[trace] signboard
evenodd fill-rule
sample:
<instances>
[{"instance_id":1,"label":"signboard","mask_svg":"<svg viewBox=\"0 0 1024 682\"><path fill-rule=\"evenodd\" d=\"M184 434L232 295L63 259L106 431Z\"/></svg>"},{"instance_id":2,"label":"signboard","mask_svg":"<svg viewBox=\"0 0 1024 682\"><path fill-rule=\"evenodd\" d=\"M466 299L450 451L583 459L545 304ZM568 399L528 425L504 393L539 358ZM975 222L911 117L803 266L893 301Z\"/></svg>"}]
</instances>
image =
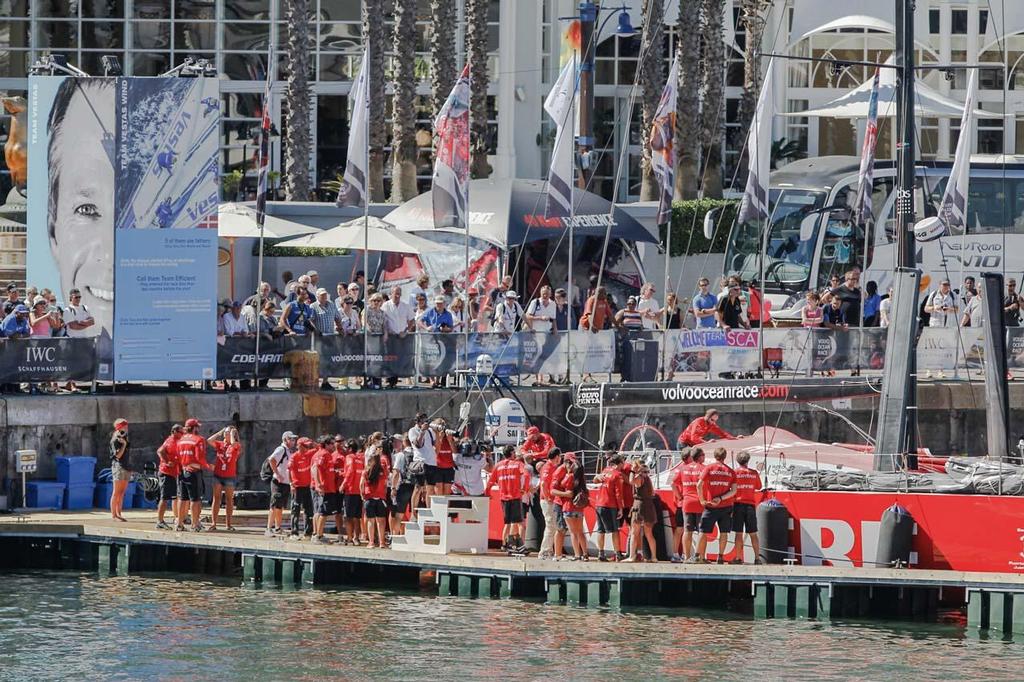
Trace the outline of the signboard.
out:
<instances>
[{"instance_id":1,"label":"signboard","mask_svg":"<svg viewBox=\"0 0 1024 682\"><path fill-rule=\"evenodd\" d=\"M88 382L93 380L96 369L96 338L40 338L0 340L0 383L15 384L25 382L70 381Z\"/></svg>"},{"instance_id":2,"label":"signboard","mask_svg":"<svg viewBox=\"0 0 1024 682\"><path fill-rule=\"evenodd\" d=\"M877 397L881 384L881 378L850 378L838 383L832 379L813 379L713 381L697 383L663 382L637 383L606 383L601 386L604 407L656 406L661 405L694 405L701 406L717 404L759 402L810 402L859 397Z\"/></svg>"}]
</instances>

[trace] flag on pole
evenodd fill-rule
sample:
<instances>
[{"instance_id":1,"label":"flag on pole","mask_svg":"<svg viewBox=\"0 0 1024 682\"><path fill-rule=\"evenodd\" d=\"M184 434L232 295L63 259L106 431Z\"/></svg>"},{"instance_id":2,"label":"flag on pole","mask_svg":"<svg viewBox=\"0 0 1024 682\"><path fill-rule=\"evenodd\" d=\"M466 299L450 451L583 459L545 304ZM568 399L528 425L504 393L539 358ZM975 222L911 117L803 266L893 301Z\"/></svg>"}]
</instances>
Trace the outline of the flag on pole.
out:
<instances>
[{"instance_id":1,"label":"flag on pole","mask_svg":"<svg viewBox=\"0 0 1024 682\"><path fill-rule=\"evenodd\" d=\"M868 115L862 148L858 187L853 207L854 225L865 225L873 216L872 210L873 170L878 134L878 100L880 81L880 68L876 68L869 103Z\"/></svg>"},{"instance_id":2,"label":"flag on pole","mask_svg":"<svg viewBox=\"0 0 1024 682\"><path fill-rule=\"evenodd\" d=\"M368 72L369 55L368 50L364 52L359 72L352 91L353 101L346 167L336 203L337 207L364 207L367 199L367 185L368 169L364 167L368 142L369 94Z\"/></svg>"},{"instance_id":3,"label":"flag on pole","mask_svg":"<svg viewBox=\"0 0 1024 682\"><path fill-rule=\"evenodd\" d=\"M938 213L946 230L963 230L966 226L966 220L971 144L973 137L971 126L973 114L976 102L978 69L971 69L954 161L939 208Z\"/></svg>"},{"instance_id":4,"label":"flag on pole","mask_svg":"<svg viewBox=\"0 0 1024 682\"><path fill-rule=\"evenodd\" d=\"M748 173L746 185L738 216L739 223L751 221L765 220L769 219L768 190L772 138L773 60L768 65L747 141L748 159Z\"/></svg>"},{"instance_id":5,"label":"flag on pole","mask_svg":"<svg viewBox=\"0 0 1024 682\"><path fill-rule=\"evenodd\" d=\"M666 224L670 221L675 180L676 152L674 145L678 89L679 56L678 51L670 69L669 75L651 126L650 138L652 171L660 186L659 205L656 224Z\"/></svg>"},{"instance_id":6,"label":"flag on pole","mask_svg":"<svg viewBox=\"0 0 1024 682\"><path fill-rule=\"evenodd\" d=\"M545 217L566 217L572 214L574 167L574 139L575 123L573 114L577 85L576 61L574 55L563 67L544 104L545 110L556 124L556 135L550 165L547 187Z\"/></svg>"},{"instance_id":7,"label":"flag on pole","mask_svg":"<svg viewBox=\"0 0 1024 682\"><path fill-rule=\"evenodd\" d=\"M432 200L435 228L450 227L468 229L468 198L470 151L470 84L469 67L467 63L434 122L434 130L438 139L435 159L432 190Z\"/></svg>"},{"instance_id":8,"label":"flag on pole","mask_svg":"<svg viewBox=\"0 0 1024 682\"><path fill-rule=\"evenodd\" d=\"M256 217L257 223L261 228L264 224L268 184L269 162L269 143L272 127L271 105L272 95L274 56L272 44L268 51L265 88L262 106L262 115L260 133L260 140L257 158L258 184L256 203Z\"/></svg>"}]
</instances>

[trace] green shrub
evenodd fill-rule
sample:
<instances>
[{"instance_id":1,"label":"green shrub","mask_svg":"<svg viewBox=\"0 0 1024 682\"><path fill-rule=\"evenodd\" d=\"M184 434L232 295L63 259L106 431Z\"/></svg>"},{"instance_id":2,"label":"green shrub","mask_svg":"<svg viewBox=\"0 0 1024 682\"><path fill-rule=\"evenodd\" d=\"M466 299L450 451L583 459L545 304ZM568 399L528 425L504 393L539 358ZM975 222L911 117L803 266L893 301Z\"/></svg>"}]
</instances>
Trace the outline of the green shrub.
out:
<instances>
[{"instance_id":1,"label":"green shrub","mask_svg":"<svg viewBox=\"0 0 1024 682\"><path fill-rule=\"evenodd\" d=\"M676 256L698 254L710 251L715 252L724 252L730 230L739 207L739 200L700 199L694 200L677 201L673 203L671 224L672 232L671 255ZM716 223L716 229L713 241L706 240L703 230L704 218L707 212L718 207L724 207ZM660 238L664 244L666 235L664 226L661 226Z\"/></svg>"}]
</instances>

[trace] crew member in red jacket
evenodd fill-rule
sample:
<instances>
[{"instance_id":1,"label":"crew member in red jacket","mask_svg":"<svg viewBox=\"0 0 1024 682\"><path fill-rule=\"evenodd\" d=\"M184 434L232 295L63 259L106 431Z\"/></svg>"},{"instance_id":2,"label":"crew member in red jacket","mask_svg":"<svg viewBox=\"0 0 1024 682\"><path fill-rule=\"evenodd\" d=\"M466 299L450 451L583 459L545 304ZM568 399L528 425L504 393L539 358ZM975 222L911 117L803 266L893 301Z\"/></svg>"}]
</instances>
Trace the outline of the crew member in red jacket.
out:
<instances>
[{"instance_id":1,"label":"crew member in red jacket","mask_svg":"<svg viewBox=\"0 0 1024 682\"><path fill-rule=\"evenodd\" d=\"M693 454L694 450L701 452L699 448L682 450L682 458L671 481L671 488L675 505L672 552L671 561L677 563L684 561L690 556L690 536L684 543L684 535L686 528L685 508L687 485L686 477L693 460ZM696 499L695 489L692 496ZM697 479L693 478L694 487Z\"/></svg>"},{"instance_id":2,"label":"crew member in red jacket","mask_svg":"<svg viewBox=\"0 0 1024 682\"><path fill-rule=\"evenodd\" d=\"M212 468L206 460L206 449L205 440L196 433L188 432L189 428L197 430L198 426L186 427L186 432L178 441L177 449L180 468L178 491L179 500L176 530L180 531L184 530L184 519L186 512L190 513L193 532L199 532L203 530L200 520L202 501L202 470ZM191 418L187 423L192 422L199 423Z\"/></svg>"},{"instance_id":3,"label":"crew member in red jacket","mask_svg":"<svg viewBox=\"0 0 1024 682\"><path fill-rule=\"evenodd\" d=\"M606 535L611 533L614 552L611 558L615 562L623 558L621 550L621 539L619 531L621 517L625 508L623 490L626 484L622 471L624 459L620 454L614 454L609 458L607 466L594 478L594 482L600 484L595 496L594 501L597 523L598 561L608 561L604 551Z\"/></svg>"},{"instance_id":4,"label":"crew member in red jacket","mask_svg":"<svg viewBox=\"0 0 1024 682\"><path fill-rule=\"evenodd\" d=\"M526 458L528 462L533 463L546 459L551 449L555 447L555 443L553 438L549 434L541 432L539 428L535 426L530 426L526 432L526 438L520 447L520 451Z\"/></svg>"},{"instance_id":5,"label":"crew member in red jacket","mask_svg":"<svg viewBox=\"0 0 1024 682\"><path fill-rule=\"evenodd\" d=\"M344 439L340 434L336 434L332 445L329 449L330 453L330 465L334 475L334 491L333 495L334 501L330 507L333 511L338 536L337 541L342 544L345 525L343 521L344 495L342 489L347 453Z\"/></svg>"},{"instance_id":6,"label":"crew member in red jacket","mask_svg":"<svg viewBox=\"0 0 1024 682\"><path fill-rule=\"evenodd\" d=\"M736 493L733 514L733 521L735 556L730 563L742 565L744 552L744 531L749 535L754 557L754 563L759 564L764 563L759 555L759 541L755 506L758 492L763 487L759 473L748 466L750 454L746 452L741 452L736 457L737 468L735 469L736 483Z\"/></svg>"},{"instance_id":7,"label":"crew member in red jacket","mask_svg":"<svg viewBox=\"0 0 1024 682\"><path fill-rule=\"evenodd\" d=\"M165 517L168 501L171 501L172 517L177 518L177 513L179 502L177 497L178 481L180 470L177 444L184 433L183 428L179 423L172 426L171 433L157 450L159 460L158 477L160 488L160 496L157 511L158 516L157 529L170 530L170 526L165 521Z\"/></svg>"},{"instance_id":8,"label":"crew member in red jacket","mask_svg":"<svg viewBox=\"0 0 1024 682\"><path fill-rule=\"evenodd\" d=\"M713 452L715 461L704 467L697 484L697 493L704 510L701 516L700 533L695 563L707 563L705 553L709 534L718 526L718 550L717 563L724 564L724 554L728 534L732 529L732 519L734 500L737 490L735 473L724 461L727 455L726 450L720 447Z\"/></svg>"},{"instance_id":9,"label":"crew member in red jacket","mask_svg":"<svg viewBox=\"0 0 1024 682\"><path fill-rule=\"evenodd\" d=\"M498 488L503 510L504 524L502 533L503 547L512 551L523 551L525 547L522 539L523 509L521 498L530 485L530 475L524 464L515 457L515 448L511 445L503 447L503 460L491 471L486 488L488 494L494 487Z\"/></svg>"},{"instance_id":10,"label":"crew member in red jacket","mask_svg":"<svg viewBox=\"0 0 1024 682\"><path fill-rule=\"evenodd\" d=\"M341 489L344 495L343 512L349 543L357 545L360 543L363 508L363 502L360 489L360 484L365 466L365 453L360 451L358 442L354 439L349 439L346 444L347 451Z\"/></svg>"},{"instance_id":11,"label":"crew member in red jacket","mask_svg":"<svg viewBox=\"0 0 1024 682\"><path fill-rule=\"evenodd\" d=\"M713 408L709 408L703 417L696 418L681 432L677 440L679 447L693 447L711 441L719 439L731 439L736 438L718 426L719 412Z\"/></svg>"},{"instance_id":12,"label":"crew member in red jacket","mask_svg":"<svg viewBox=\"0 0 1024 682\"><path fill-rule=\"evenodd\" d=\"M313 535L313 504L311 488L312 482L311 469L315 448L315 442L308 438L299 438L298 443L298 449L288 461L288 468L292 492L290 512L291 527L290 538L299 539L299 523L300 513L305 513L304 534L307 538Z\"/></svg>"},{"instance_id":13,"label":"crew member in red jacket","mask_svg":"<svg viewBox=\"0 0 1024 682\"><path fill-rule=\"evenodd\" d=\"M314 510L313 525L313 531L315 542L322 544L328 543L324 536L326 520L329 515L336 514L335 501L337 487L332 458L334 448L332 436L325 436L319 440L320 446L313 455L310 469L312 494Z\"/></svg>"}]
</instances>

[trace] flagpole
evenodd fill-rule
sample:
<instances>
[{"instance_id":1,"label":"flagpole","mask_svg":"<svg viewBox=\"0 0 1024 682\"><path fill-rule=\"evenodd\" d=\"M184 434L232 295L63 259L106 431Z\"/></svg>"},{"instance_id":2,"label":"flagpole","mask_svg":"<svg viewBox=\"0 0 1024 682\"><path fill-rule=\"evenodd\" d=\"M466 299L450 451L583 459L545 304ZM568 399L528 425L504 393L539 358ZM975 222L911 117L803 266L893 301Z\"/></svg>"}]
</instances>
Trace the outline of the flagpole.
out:
<instances>
[{"instance_id":1,"label":"flagpole","mask_svg":"<svg viewBox=\"0 0 1024 682\"><path fill-rule=\"evenodd\" d=\"M263 108L263 119L261 123L261 141L258 154L257 203L257 220L259 231L257 286L255 299L256 307L256 327L254 365L254 374L255 390L259 389L260 331L260 318L262 306L260 291L263 279L264 259L265 215L265 206L267 189L264 178L269 174L269 168L263 168L268 159L270 148L269 134L273 124L270 115L272 80L274 64L273 51L273 41L271 41L268 50ZM263 121L270 121L264 126Z\"/></svg>"},{"instance_id":2,"label":"flagpole","mask_svg":"<svg viewBox=\"0 0 1024 682\"><path fill-rule=\"evenodd\" d=\"M568 301L567 316L567 360L566 383L571 385L572 334L574 326L573 313L574 297L574 252L575 184L574 179L570 178L569 187L569 220L568 271L568 286L567 297ZM577 103L577 95L579 84L579 78L577 56L575 50L573 56L575 78L573 79L574 87L572 99L572 115L570 119L574 127L573 133L578 132ZM576 137L574 133L573 140L575 145ZM575 170L575 159L572 168ZM572 155L575 157L575 148Z\"/></svg>"},{"instance_id":3,"label":"flagpole","mask_svg":"<svg viewBox=\"0 0 1024 682\"><path fill-rule=\"evenodd\" d=\"M364 281L361 292L363 301L363 318L369 306L368 295L369 281L368 231L370 194L370 137L368 128L370 119L370 96L369 79L371 74L370 61L370 41L367 39L367 46L364 54L365 64L365 108L367 131L365 136L364 157L363 218L364 237L363 262ZM368 327L363 320L359 320L363 327L364 383L369 380L368 366L369 362L368 341Z\"/></svg>"},{"instance_id":4,"label":"flagpole","mask_svg":"<svg viewBox=\"0 0 1024 682\"><path fill-rule=\"evenodd\" d=\"M467 180L466 197L465 236L464 243L465 250L464 277L464 304L463 308L464 346L464 356L465 370L469 370L469 322L468 318L470 313L469 296L468 292L471 285L470 278L470 249L469 245L470 233L470 213L469 184ZM472 133L473 125L473 111L471 106L469 112L469 132ZM470 102L472 97L472 69L470 69L469 76ZM465 374L467 391L469 384L468 374ZM473 146L470 142L470 151Z\"/></svg>"}]
</instances>

